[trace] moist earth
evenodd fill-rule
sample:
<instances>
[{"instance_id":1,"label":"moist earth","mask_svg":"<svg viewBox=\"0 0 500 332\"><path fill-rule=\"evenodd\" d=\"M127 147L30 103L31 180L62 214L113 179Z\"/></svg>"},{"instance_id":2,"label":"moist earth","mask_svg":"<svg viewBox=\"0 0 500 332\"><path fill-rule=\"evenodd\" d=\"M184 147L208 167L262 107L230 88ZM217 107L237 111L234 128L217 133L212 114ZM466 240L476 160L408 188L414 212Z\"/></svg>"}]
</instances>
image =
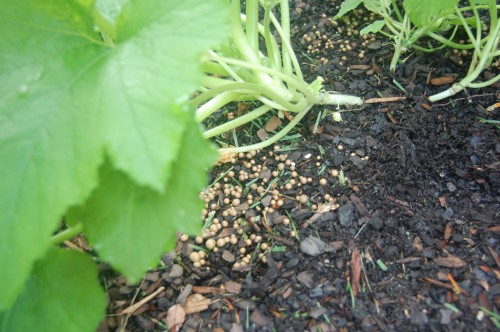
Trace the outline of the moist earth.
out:
<instances>
[{"instance_id":1,"label":"moist earth","mask_svg":"<svg viewBox=\"0 0 500 332\"><path fill-rule=\"evenodd\" d=\"M166 318L175 316L172 308L179 303L187 315L180 331L498 331L488 312L498 313L500 302L499 216L500 212L500 146L498 128L479 119L499 120L498 109L493 106L500 98L499 84L477 90L469 90L432 105L425 97L449 87L431 85L430 78L449 76L462 77L468 67L453 62L446 52L427 54L412 53L393 75L388 69L392 53L391 45L382 39L367 40L354 33L347 37L349 24L369 14L358 12L350 17L351 22L338 21L335 26L330 19L337 11L335 2L313 1L291 3L294 46L310 82L317 76L324 76L327 89L369 98L405 97L395 102L379 102L342 113L343 122L335 122L330 115L318 122L318 113L336 109L316 107L290 139L253 155L243 155L228 163L217 166L210 172L211 196L207 194L205 218L217 219L221 226L214 228L213 240L233 237L235 243L228 242L216 252L207 249L195 238L179 241L176 251L165 255L159 268L149 272L140 285L128 285L123 278L104 266L102 271L109 297L108 316L101 324L100 331L167 331ZM333 40L334 48L308 42L307 34ZM194 264L189 255L200 250L206 251L202 264ZM356 44L349 50L341 51L337 42L346 39ZM124 309L143 300L131 315L120 314ZM225 187L240 188L240 194L224 192ZM234 207L234 194L240 197ZM295 178L295 185L285 186Z\"/></svg>"}]
</instances>

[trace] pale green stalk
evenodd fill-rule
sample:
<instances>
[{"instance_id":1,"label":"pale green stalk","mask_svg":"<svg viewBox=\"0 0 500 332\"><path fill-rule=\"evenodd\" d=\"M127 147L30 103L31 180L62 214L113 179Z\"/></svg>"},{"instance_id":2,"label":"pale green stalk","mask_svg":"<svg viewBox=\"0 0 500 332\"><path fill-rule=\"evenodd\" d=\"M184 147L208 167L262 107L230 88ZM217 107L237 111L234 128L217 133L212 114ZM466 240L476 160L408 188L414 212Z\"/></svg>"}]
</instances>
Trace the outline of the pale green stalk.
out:
<instances>
[{"instance_id":1,"label":"pale green stalk","mask_svg":"<svg viewBox=\"0 0 500 332\"><path fill-rule=\"evenodd\" d=\"M222 151L238 152L259 149L274 143L288 133L307 113L315 104L332 105L362 105L363 99L352 96L320 92L321 80L317 80L310 85L304 81L298 60L292 48L290 40L290 24L288 0L266 0L262 2L264 9L263 25L259 23L258 0L246 0L246 14L241 14L240 0L231 0L232 18L231 46L224 45L215 51L211 51L205 56L206 63L203 67L209 75L203 78L200 93L191 100L191 105L197 108L196 121L202 121L221 108L231 103L246 100L255 100L263 105L234 119L206 131L203 135L208 138L232 130L253 120L272 110L278 110L294 113L295 117L279 132L263 142L245 147L230 149L222 149ZM280 3L281 24L271 11L276 2ZM267 56L259 51L259 37L263 38L266 46ZM280 36L281 46L277 42L271 31L271 25Z\"/></svg>"},{"instance_id":2,"label":"pale green stalk","mask_svg":"<svg viewBox=\"0 0 500 332\"><path fill-rule=\"evenodd\" d=\"M83 224L79 223L62 231L54 235L50 240L51 244L54 245L58 245L76 236L81 233L82 233L83 229Z\"/></svg>"},{"instance_id":3,"label":"pale green stalk","mask_svg":"<svg viewBox=\"0 0 500 332\"><path fill-rule=\"evenodd\" d=\"M491 19L492 23L496 21L496 25L490 25L490 33L486 43L483 48L480 47L481 41L475 38L480 38L480 34L473 35L466 22L465 19L459 11L456 11L469 37L475 46L474 58L468 73L467 76L458 83L454 84L448 89L442 92L429 97L429 101L433 102L452 96L461 91L467 87L475 88L484 87L497 82L500 78L500 74L485 82L476 83L472 82L477 79L481 73L487 66L498 52L497 50L500 37L500 25L496 17L496 11L495 6L491 6L490 9ZM474 15L478 15L477 10ZM480 24L477 29L481 29Z\"/></svg>"}]
</instances>

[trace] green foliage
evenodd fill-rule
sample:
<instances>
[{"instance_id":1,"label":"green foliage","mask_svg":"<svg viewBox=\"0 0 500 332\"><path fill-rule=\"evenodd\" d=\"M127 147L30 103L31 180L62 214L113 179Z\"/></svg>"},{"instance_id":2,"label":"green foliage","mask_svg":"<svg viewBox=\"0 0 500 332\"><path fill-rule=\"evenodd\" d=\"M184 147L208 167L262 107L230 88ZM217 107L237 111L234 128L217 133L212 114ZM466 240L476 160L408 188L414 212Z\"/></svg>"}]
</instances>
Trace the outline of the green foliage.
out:
<instances>
[{"instance_id":1,"label":"green foliage","mask_svg":"<svg viewBox=\"0 0 500 332\"><path fill-rule=\"evenodd\" d=\"M171 248L173 243L171 235L178 231L194 234L201 229L199 221L202 204L197 198L200 189L205 183L204 172L183 173L190 169L202 170L214 161L211 147L201 136L197 125L192 118L187 126L182 143L182 148L172 168L173 175L169 178L166 193L160 193L147 187L137 185L122 172L114 169L109 161L102 166L100 172L100 184L85 205L72 210L68 217L71 222L82 222L88 238L99 254L100 258L111 264L128 277L131 282L137 282L144 273L159 260L159 255L163 250ZM138 245L131 247L131 240ZM168 239L169 247L164 248Z\"/></svg>"},{"instance_id":2,"label":"green foliage","mask_svg":"<svg viewBox=\"0 0 500 332\"><path fill-rule=\"evenodd\" d=\"M370 33L376 33L382 30L385 25L384 21L382 20L376 20L364 28L360 31L360 34L363 35Z\"/></svg>"},{"instance_id":3,"label":"green foliage","mask_svg":"<svg viewBox=\"0 0 500 332\"><path fill-rule=\"evenodd\" d=\"M363 1L364 0L344 0L341 5L339 12L334 17L334 19L337 19L343 16L349 12L357 8Z\"/></svg>"},{"instance_id":4,"label":"green foliage","mask_svg":"<svg viewBox=\"0 0 500 332\"><path fill-rule=\"evenodd\" d=\"M72 224L81 224L100 255L134 281L159 257L163 249L173 247L175 230L194 231L199 224L198 188L204 186L206 169L216 157L216 152L203 141L200 129L193 121L194 111L186 107L187 100L201 82L199 66L202 52L224 40L228 20L223 1L180 0L172 1L153 0L149 1L131 0L123 4L122 0L106 1L78 0L20 0L2 3L0 9L0 154L0 210L0 311L10 310L2 317L22 317L17 311L27 306L24 295L18 297L29 278L25 291L46 281L40 276L49 268L55 282L64 277L66 266L54 263L64 261L49 250L51 237L70 208L74 206ZM65 304L69 315L77 314L68 301L81 301L62 292L53 292L39 298ZM77 284L85 290L95 275L82 274ZM81 309L86 314L102 313L102 306L92 305ZM59 316L60 305L52 307L50 315ZM94 321L88 320L86 330L95 330ZM38 325L23 330L40 330Z\"/></svg>"},{"instance_id":5,"label":"green foliage","mask_svg":"<svg viewBox=\"0 0 500 332\"><path fill-rule=\"evenodd\" d=\"M251 122L265 114L274 112L279 116L283 111L295 113L294 118L270 138L251 145L223 148L221 152L228 154L261 149L273 144L284 137L296 126L312 107L319 104L326 105L360 105L364 103L360 97L324 92L321 77L310 84L304 81L300 65L290 42L290 24L288 0L271 0L267 1L249 0L245 1L245 14L241 14L241 4L239 0L231 0L231 38L229 42L210 51L203 66L205 74L199 93L190 103L197 108L196 119L201 122L227 105L245 102L252 102L253 106L242 115L232 120L205 131L204 136L208 138L224 133ZM273 8L279 4L280 10L279 20L274 14ZM279 42L275 36L279 36Z\"/></svg>"},{"instance_id":6,"label":"green foliage","mask_svg":"<svg viewBox=\"0 0 500 332\"><path fill-rule=\"evenodd\" d=\"M499 80L500 74L484 82L476 82L483 70L489 66L500 54L498 47L500 36L500 22L497 17L500 6L493 0L469 0L468 5L457 0L403 0L402 9L396 0L345 0L342 5L339 12L335 17L337 19L356 8L362 3L366 9L379 15L382 19L372 23L361 30L360 34L373 33L380 33L392 40L394 45L394 52L390 67L391 71L395 71L403 53L411 48L425 52L431 52L445 47L449 47L460 50L472 50L473 54L469 69L466 76L460 82L455 84L451 88L428 98L433 102L453 95L467 88L477 88L487 86ZM460 28L465 32L470 42L463 44L453 40L455 34ZM485 19L489 14L489 20Z\"/></svg>"},{"instance_id":7,"label":"green foliage","mask_svg":"<svg viewBox=\"0 0 500 332\"><path fill-rule=\"evenodd\" d=\"M442 17L447 14L452 14L456 5L458 4L458 0L421 0L417 1L413 0L405 0L403 3L403 8L413 24L418 27L424 27L432 23L436 17Z\"/></svg>"},{"instance_id":8,"label":"green foliage","mask_svg":"<svg viewBox=\"0 0 500 332\"><path fill-rule=\"evenodd\" d=\"M97 267L92 261L90 257L72 250L64 250L51 248L41 260L37 261L21 295L17 299L10 309L0 314L0 331L4 332L23 331L34 331L45 332L64 331L71 332L92 331L90 327L94 326L94 330L101 319L106 306L106 299L97 279Z\"/></svg>"}]
</instances>

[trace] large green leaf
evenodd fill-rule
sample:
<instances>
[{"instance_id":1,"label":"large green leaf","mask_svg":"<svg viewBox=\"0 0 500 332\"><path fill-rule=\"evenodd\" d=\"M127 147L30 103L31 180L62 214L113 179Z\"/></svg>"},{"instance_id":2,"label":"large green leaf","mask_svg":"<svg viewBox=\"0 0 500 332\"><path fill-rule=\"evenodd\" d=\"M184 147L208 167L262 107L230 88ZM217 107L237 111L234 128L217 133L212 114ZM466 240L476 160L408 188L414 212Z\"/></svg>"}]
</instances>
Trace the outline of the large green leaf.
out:
<instances>
[{"instance_id":1,"label":"large green leaf","mask_svg":"<svg viewBox=\"0 0 500 332\"><path fill-rule=\"evenodd\" d=\"M45 1L35 14L32 9L39 7L26 1L4 2L0 12L0 104L0 212L0 291L0 311L6 308L20 291L34 261L43 255L48 245L49 238L67 207L84 199L97 182L97 168L101 158L101 141L96 107L83 107L79 102L81 97L75 82L83 64L90 63L100 49L87 39L95 38L90 17L83 14L91 8L74 3L59 7L52 1ZM81 82L87 78L80 77Z\"/></svg>"},{"instance_id":2,"label":"large green leaf","mask_svg":"<svg viewBox=\"0 0 500 332\"><path fill-rule=\"evenodd\" d=\"M160 192L164 191L180 147L188 116L170 106L188 98L198 83L198 59L202 50L224 38L226 16L221 1L183 0L167 1L157 0L128 2L117 20L117 38L115 47L105 46L95 31L92 0L19 0L2 2L0 9L0 135L0 240L0 267L0 281L0 311L8 307L20 291L34 261L46 252L50 236L68 207L84 202L97 183L97 171L106 150L115 168L128 174L132 181Z\"/></svg>"},{"instance_id":3,"label":"large green leaf","mask_svg":"<svg viewBox=\"0 0 500 332\"><path fill-rule=\"evenodd\" d=\"M89 257L85 255L72 250L64 250L52 248L44 258L36 262L24 290L10 309L0 314L0 331L5 332L27 331L48 332L60 331L71 332L95 331L105 312L106 304L105 294L99 284L97 274L97 267Z\"/></svg>"},{"instance_id":4,"label":"large green leaf","mask_svg":"<svg viewBox=\"0 0 500 332\"><path fill-rule=\"evenodd\" d=\"M95 190L85 206L73 209L68 217L72 223L81 221L92 245L97 251L100 257L122 272L132 282L137 282L147 269L155 265L159 261L160 255L165 248L170 249L175 245L175 231L187 232L192 234L200 230L200 211L202 203L199 198L199 191L206 182L206 168L215 161L216 153L203 138L197 124L191 119L182 142L182 148L173 167L174 176L170 178L165 193L159 193L147 187L137 185L122 172L114 169L108 162L101 169L99 187Z\"/></svg>"},{"instance_id":5,"label":"large green leaf","mask_svg":"<svg viewBox=\"0 0 500 332\"><path fill-rule=\"evenodd\" d=\"M435 18L440 17L443 13L448 12L453 12L453 8L458 4L459 0L406 0L402 3L406 13L414 25L418 27L424 27L428 25Z\"/></svg>"}]
</instances>

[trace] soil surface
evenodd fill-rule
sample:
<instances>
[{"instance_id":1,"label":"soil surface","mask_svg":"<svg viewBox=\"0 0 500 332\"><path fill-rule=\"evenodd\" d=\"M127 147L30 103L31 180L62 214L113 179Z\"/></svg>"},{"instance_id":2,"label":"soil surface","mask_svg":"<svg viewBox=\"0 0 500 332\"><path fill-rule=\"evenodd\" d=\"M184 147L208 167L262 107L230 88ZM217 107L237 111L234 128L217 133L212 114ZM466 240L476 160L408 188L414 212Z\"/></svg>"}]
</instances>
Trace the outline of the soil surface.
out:
<instances>
[{"instance_id":1,"label":"soil surface","mask_svg":"<svg viewBox=\"0 0 500 332\"><path fill-rule=\"evenodd\" d=\"M429 79L447 76L461 77L467 67L458 65L446 53L426 54L412 53L393 75L387 70L393 51L385 40L365 40L354 32L347 37L348 28L369 15L361 12L351 16L351 22L332 23L330 19L337 10L332 2L316 0L292 3L291 7L295 48L307 76L312 80L319 75L325 78L328 89L369 98L384 97L406 97L398 102L368 104L362 109L342 113L343 122L334 122L329 115L317 123L317 116L324 108L316 108L289 140L280 142L278 147L239 157L214 169L210 176L211 187L206 192L206 237L202 242L195 238L179 240L176 252L165 255L161 267L148 273L141 285L127 285L124 279L105 270L109 298L108 317L101 325L100 331L162 331L177 324L181 331L491 331L499 330L487 310L498 314L500 307L500 158L499 128L480 122L478 118L499 120L499 109L486 110L500 100L499 84L480 90L471 90L433 105L424 97L449 86L434 86ZM346 39L355 43L350 50L341 51L339 44ZM217 251L207 249L209 238L214 240ZM334 43L333 49L324 47L329 38Z\"/></svg>"}]
</instances>

